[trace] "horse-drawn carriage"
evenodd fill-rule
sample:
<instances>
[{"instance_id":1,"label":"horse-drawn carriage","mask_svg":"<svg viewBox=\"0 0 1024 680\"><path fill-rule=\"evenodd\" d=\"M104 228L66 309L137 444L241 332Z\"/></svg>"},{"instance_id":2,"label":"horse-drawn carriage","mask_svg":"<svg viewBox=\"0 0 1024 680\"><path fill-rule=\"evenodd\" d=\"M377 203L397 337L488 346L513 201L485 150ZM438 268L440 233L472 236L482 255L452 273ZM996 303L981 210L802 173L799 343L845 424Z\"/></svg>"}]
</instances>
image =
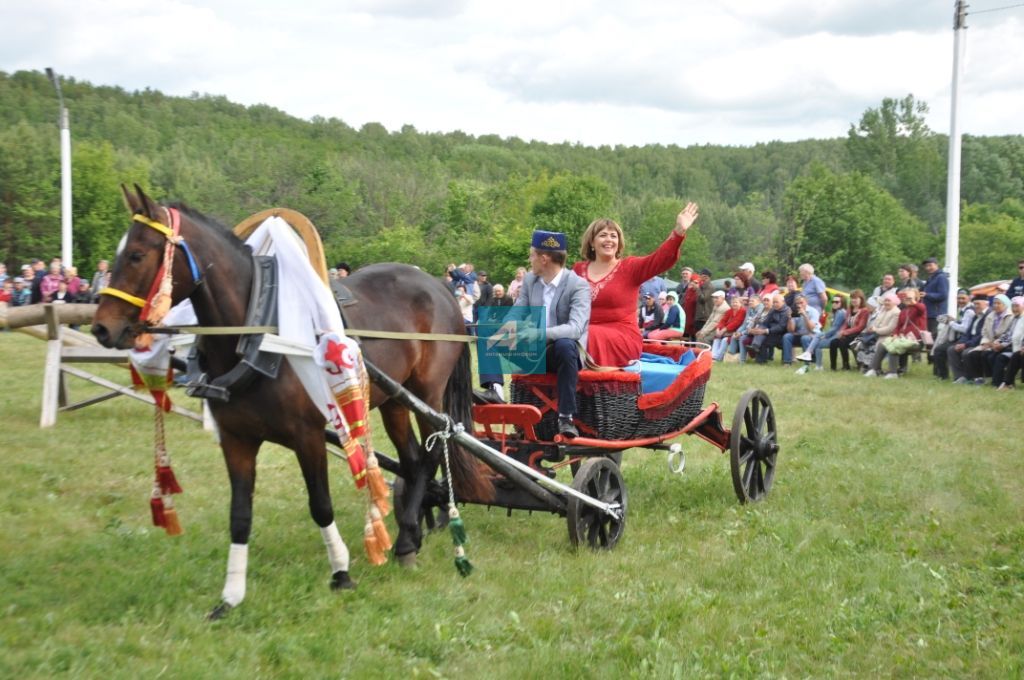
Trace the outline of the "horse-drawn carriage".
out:
<instances>
[{"instance_id":1,"label":"horse-drawn carriage","mask_svg":"<svg viewBox=\"0 0 1024 680\"><path fill-rule=\"evenodd\" d=\"M619 371L581 374L579 427L583 436L567 442L555 434L551 377L518 375L513 382L514 403L473 406L470 354L460 309L441 281L409 265L386 264L363 267L345 280L355 304L345 308L345 327L361 337L361 350L371 381L370 408L379 408L385 429L398 454L398 461L379 455L380 465L396 474L394 500L399 531L393 551L404 565L413 562L421 545L424 521L433 522L432 509L454 500L518 509L550 511L567 517L572 543L611 548L623 536L628 496L618 463L624 450L636 447L667 449L674 469L682 471L681 447L666 441L691 433L730 453L734 488L741 502L760 499L771 489L778 447L774 410L768 396L754 389L743 395L728 430L716 403L704 408L703 399L712 361L706 346L650 345L649 350L675 360L692 351L692 361L665 389L642 394L642 377ZM318 295L327 282L322 247L313 225L299 214L276 209L251 217L231 232L186 206L157 204L138 187L123 192L134 216L91 328L106 347L132 348L140 336L157 330L145 314L161 296L167 304L190 300L199 329L204 330L195 364L204 372L194 388L206 397L216 422L231 485L229 572L221 602L211 615L219 617L243 599L257 455L264 440L295 450L308 489L310 513L324 538L332 571L332 587L349 588L348 555L335 525L327 474L325 416L304 389L297 364L260 355L265 344L258 337L277 324L276 308L269 298L276 286L273 259L244 246L241 240L267 215L284 216L301 239L319 280L312 285ZM566 464L575 472L570 486L557 481L555 471ZM411 417L418 419L420 441L412 428ZM443 454L444 474L436 480ZM476 464L466 453L483 461L487 467Z\"/></svg>"},{"instance_id":2,"label":"horse-drawn carriage","mask_svg":"<svg viewBox=\"0 0 1024 680\"><path fill-rule=\"evenodd\" d=\"M668 465L671 472L682 473L686 462L680 443L667 443L683 435L694 435L729 453L733 486L740 503L762 500L771 489L779 449L775 413L769 397L761 390L748 390L739 401L730 428L725 428L717 402L705 407L703 400L713 361L709 347L696 343L645 343L644 352L673 358L673 365L684 357L690 359L665 388L644 394L641 374L629 371L580 371L577 423L583 436L567 440L557 434L557 406L555 375L513 375L511 404L476 404L473 409L474 431L459 433L459 442L496 472L495 495L484 503L513 510L548 511L567 517L570 542L597 548L613 548L624 532L628 500L627 488L620 468L623 451L636 448L668 451ZM449 427L444 415L436 414L371 366L373 381L416 412L435 420L439 429ZM429 523L431 506L443 507L449 498L445 479L432 482L425 498L424 515ZM569 465L573 475L571 487L554 482L557 471ZM400 475L398 463L380 455L383 465ZM472 504L476 499L458 498Z\"/></svg>"}]
</instances>

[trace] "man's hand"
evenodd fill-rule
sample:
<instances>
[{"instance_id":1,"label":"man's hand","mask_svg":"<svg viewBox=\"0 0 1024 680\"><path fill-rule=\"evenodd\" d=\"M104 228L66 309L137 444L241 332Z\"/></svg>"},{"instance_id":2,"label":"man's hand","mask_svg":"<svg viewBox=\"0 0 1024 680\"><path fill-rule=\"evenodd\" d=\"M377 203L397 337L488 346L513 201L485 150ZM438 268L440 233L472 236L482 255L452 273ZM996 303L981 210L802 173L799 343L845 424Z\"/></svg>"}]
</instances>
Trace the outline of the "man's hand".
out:
<instances>
[{"instance_id":1,"label":"man's hand","mask_svg":"<svg viewBox=\"0 0 1024 680\"><path fill-rule=\"evenodd\" d=\"M544 339L545 335L540 329L532 327L525 327L517 331L517 340L521 342L530 344L535 343Z\"/></svg>"}]
</instances>

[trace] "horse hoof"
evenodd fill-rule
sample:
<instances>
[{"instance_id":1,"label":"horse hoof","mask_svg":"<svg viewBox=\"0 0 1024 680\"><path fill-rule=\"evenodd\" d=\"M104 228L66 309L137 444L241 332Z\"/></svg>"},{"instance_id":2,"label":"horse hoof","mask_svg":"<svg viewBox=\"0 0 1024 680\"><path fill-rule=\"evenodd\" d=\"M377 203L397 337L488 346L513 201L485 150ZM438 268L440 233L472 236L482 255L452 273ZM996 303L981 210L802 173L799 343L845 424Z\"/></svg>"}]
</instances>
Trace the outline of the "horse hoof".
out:
<instances>
[{"instance_id":1,"label":"horse hoof","mask_svg":"<svg viewBox=\"0 0 1024 680\"><path fill-rule=\"evenodd\" d=\"M333 574L330 586L331 590L354 590L356 587L356 583L352 581L347 571L339 571Z\"/></svg>"},{"instance_id":2,"label":"horse hoof","mask_svg":"<svg viewBox=\"0 0 1024 680\"><path fill-rule=\"evenodd\" d=\"M401 555L396 555L396 558L400 566L404 568L415 568L417 565L417 552L411 552Z\"/></svg>"},{"instance_id":3,"label":"horse hoof","mask_svg":"<svg viewBox=\"0 0 1024 680\"><path fill-rule=\"evenodd\" d=\"M211 611L206 618L207 621L215 621L223 619L230 611L233 606L225 602L221 602L215 607Z\"/></svg>"}]
</instances>

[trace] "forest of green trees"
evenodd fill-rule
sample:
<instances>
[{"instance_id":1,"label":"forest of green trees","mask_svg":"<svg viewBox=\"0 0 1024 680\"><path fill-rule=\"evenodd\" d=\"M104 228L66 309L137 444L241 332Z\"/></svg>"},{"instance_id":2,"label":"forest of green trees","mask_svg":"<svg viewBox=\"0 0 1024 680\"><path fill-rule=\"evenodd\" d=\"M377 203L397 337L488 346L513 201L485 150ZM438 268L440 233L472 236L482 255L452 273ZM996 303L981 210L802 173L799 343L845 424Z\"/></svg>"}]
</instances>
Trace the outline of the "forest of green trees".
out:
<instances>
[{"instance_id":1,"label":"forest of green trees","mask_svg":"<svg viewBox=\"0 0 1024 680\"><path fill-rule=\"evenodd\" d=\"M591 147L452 133L421 133L409 125L394 133L373 122L357 130L337 118L301 120L267 106L244 107L217 96L170 97L153 90L130 92L68 79L62 87L72 120L74 259L86 272L98 258L111 256L128 223L118 184L138 183L160 201L181 201L229 226L266 207L285 206L308 214L321 232L330 263L343 259L357 266L378 261L403 261L439 273L448 261L471 261L491 271L493 280L505 281L525 259L530 233L535 227L566 231L574 242L593 218L610 215L624 225L631 253L648 252L665 237L685 200L699 201L702 215L684 250L684 262L726 276L742 261L786 272L805 260L814 264L828 283L866 287L901 262L943 255L948 139L925 126L926 104L909 96L884 100L851 123L847 138L765 143L750 147L700 146ZM60 169L57 101L43 72L0 73L0 259L11 268L32 258L60 254ZM963 150L960 281L969 283L1010 277L1024 253L1024 136L964 137Z\"/></svg>"}]
</instances>

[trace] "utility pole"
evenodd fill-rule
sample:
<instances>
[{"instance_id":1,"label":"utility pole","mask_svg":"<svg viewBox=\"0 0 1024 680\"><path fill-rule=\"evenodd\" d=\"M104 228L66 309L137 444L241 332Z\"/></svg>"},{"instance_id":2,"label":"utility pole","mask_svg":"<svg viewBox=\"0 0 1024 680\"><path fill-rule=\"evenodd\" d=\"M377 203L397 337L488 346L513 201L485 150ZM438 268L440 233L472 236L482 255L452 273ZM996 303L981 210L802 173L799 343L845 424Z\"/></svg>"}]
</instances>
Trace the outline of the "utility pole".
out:
<instances>
[{"instance_id":1,"label":"utility pole","mask_svg":"<svg viewBox=\"0 0 1024 680\"><path fill-rule=\"evenodd\" d=\"M59 124L60 128L61 164L61 240L62 244L61 255L63 266L68 267L72 266L72 237L71 144L69 118L69 113L64 103L59 78L52 68L46 67L46 74L54 86L58 97L60 108Z\"/></svg>"},{"instance_id":2,"label":"utility pole","mask_svg":"<svg viewBox=\"0 0 1024 680\"><path fill-rule=\"evenodd\" d=\"M945 262L949 278L949 294L947 302L947 314L956 317L956 294L958 287L959 265L960 192L961 180L961 135L959 127L959 82L962 74L967 10L968 6L964 0L956 0L954 16L954 50L951 95L951 119L949 137L947 192L946 250Z\"/></svg>"}]
</instances>

